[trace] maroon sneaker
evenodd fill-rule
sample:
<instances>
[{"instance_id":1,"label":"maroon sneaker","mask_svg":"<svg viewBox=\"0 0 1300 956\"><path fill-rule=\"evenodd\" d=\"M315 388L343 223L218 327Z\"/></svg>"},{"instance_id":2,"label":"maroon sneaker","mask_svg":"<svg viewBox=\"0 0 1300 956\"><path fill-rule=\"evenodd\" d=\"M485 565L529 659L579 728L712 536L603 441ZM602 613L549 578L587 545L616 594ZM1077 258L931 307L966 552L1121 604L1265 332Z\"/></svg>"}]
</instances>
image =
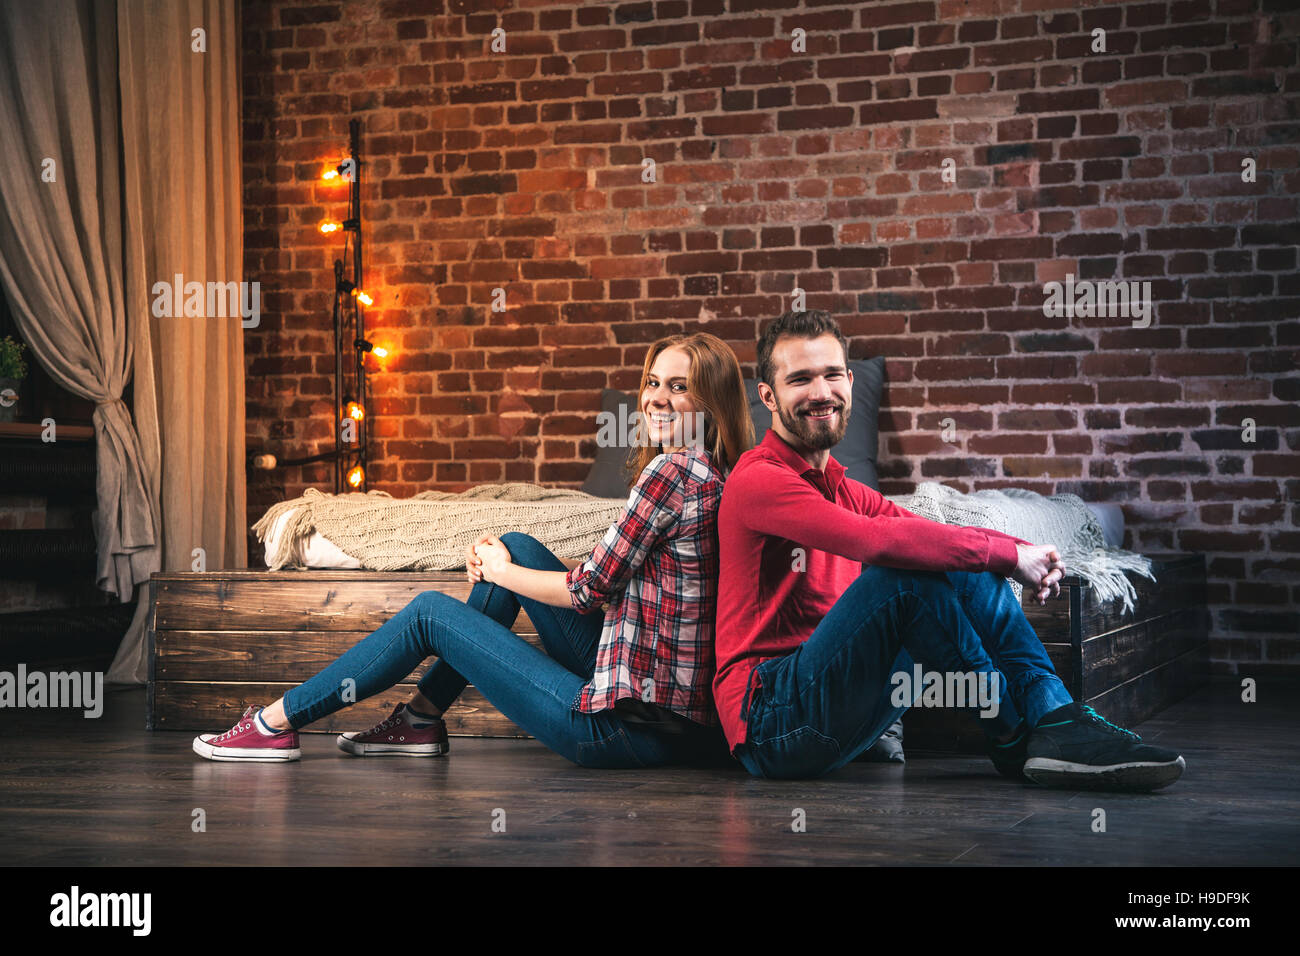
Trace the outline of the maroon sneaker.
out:
<instances>
[{"instance_id":1,"label":"maroon sneaker","mask_svg":"<svg viewBox=\"0 0 1300 956\"><path fill-rule=\"evenodd\" d=\"M254 723L255 717L262 709L249 706L234 727L220 735L202 734L193 739L193 749L197 754L207 759L218 761L261 761L265 762L299 760L301 756L298 733L294 730L285 731L269 736L261 733Z\"/></svg>"},{"instance_id":2,"label":"maroon sneaker","mask_svg":"<svg viewBox=\"0 0 1300 956\"><path fill-rule=\"evenodd\" d=\"M440 718L419 729L407 722L404 704L399 704L388 718L366 731L345 733L338 736L337 744L342 751L354 755L401 755L423 757L446 754L449 750L448 735L444 721Z\"/></svg>"}]
</instances>

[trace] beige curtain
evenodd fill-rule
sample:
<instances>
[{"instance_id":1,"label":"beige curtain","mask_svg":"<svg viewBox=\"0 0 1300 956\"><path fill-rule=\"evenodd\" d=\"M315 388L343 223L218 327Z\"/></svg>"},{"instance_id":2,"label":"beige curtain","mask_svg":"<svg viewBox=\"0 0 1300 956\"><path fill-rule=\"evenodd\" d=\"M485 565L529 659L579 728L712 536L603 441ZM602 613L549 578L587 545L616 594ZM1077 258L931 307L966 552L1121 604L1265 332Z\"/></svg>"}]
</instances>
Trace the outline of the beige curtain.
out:
<instances>
[{"instance_id":1,"label":"beige curtain","mask_svg":"<svg viewBox=\"0 0 1300 956\"><path fill-rule=\"evenodd\" d=\"M0 176L0 275L10 289L19 326L35 357L64 387L94 400L99 474L97 531L101 587L138 602L135 618L107 677L112 682L141 683L147 678L147 578L154 569L192 570L202 548L204 568L246 567L243 328L239 317L154 317L155 282L233 282L243 280L237 0L46 0L0 7L0 136L19 150L19 168L39 169L41 157L54 157L61 172L56 183L42 183L38 174ZM130 374L134 375L134 427L120 396Z\"/></svg>"},{"instance_id":2,"label":"beige curtain","mask_svg":"<svg viewBox=\"0 0 1300 956\"><path fill-rule=\"evenodd\" d=\"M68 391L94 402L98 506L95 516L98 586L130 601L137 584L160 566L154 515L149 503L148 476L137 435L121 395L130 375L133 349L123 294L121 189L120 185L115 8L110 2L47 2L0 6L0 140L13 157L0 181L0 277L5 282L18 326L35 359Z\"/></svg>"}]
</instances>

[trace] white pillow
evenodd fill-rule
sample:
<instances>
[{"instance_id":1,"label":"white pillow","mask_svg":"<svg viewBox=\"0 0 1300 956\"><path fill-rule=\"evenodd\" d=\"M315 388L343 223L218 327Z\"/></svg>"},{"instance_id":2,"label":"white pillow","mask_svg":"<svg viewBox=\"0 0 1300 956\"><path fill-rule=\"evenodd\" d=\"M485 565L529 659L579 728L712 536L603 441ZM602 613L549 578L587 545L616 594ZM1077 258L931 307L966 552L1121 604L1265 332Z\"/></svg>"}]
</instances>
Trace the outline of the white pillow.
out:
<instances>
[{"instance_id":1,"label":"white pillow","mask_svg":"<svg viewBox=\"0 0 1300 956\"><path fill-rule=\"evenodd\" d=\"M305 542L299 542L295 549L295 563L314 569L359 569L361 565L358 559L349 556L318 532L313 532ZM275 552L279 537L292 513L287 510L274 521L265 541L265 554L269 555Z\"/></svg>"}]
</instances>

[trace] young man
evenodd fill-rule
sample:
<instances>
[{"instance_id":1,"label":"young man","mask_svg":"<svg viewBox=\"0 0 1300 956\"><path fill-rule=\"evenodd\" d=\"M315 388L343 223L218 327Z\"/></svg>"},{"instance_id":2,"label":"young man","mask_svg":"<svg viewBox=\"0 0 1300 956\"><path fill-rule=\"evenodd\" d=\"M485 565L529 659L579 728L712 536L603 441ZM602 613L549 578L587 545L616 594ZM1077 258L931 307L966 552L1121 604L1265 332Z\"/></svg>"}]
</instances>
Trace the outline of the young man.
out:
<instances>
[{"instance_id":1,"label":"young man","mask_svg":"<svg viewBox=\"0 0 1300 956\"><path fill-rule=\"evenodd\" d=\"M1005 579L1012 576L1042 602L1058 593L1065 568L1053 545L1038 545L988 529L949 526L917 516L846 475L828 451L843 437L852 407L846 340L828 312L787 313L766 327L757 348L758 394L773 413L772 427L758 446L741 456L724 487L718 521L721 565L717 611L715 700L731 750L751 774L768 777L813 777L837 769L861 754L905 711L913 696L899 706L892 674L911 674L915 662L925 670L975 676L997 699L982 721L995 767L1005 776L1051 786L1094 789L1151 790L1173 783L1186 765L1178 753L1149 745L1071 699Z\"/></svg>"}]
</instances>

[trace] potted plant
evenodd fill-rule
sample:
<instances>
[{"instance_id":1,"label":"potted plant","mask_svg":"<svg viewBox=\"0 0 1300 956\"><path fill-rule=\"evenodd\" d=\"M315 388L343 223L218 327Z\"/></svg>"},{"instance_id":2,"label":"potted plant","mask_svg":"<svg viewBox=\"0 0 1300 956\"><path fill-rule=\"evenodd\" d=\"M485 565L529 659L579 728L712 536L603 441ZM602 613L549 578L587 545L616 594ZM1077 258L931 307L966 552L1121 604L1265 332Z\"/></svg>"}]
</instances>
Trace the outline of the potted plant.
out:
<instances>
[{"instance_id":1,"label":"potted plant","mask_svg":"<svg viewBox=\"0 0 1300 956\"><path fill-rule=\"evenodd\" d=\"M21 355L27 346L23 343L15 341L11 336L6 336L0 343L0 422L14 420L20 387L27 374L27 367Z\"/></svg>"}]
</instances>

